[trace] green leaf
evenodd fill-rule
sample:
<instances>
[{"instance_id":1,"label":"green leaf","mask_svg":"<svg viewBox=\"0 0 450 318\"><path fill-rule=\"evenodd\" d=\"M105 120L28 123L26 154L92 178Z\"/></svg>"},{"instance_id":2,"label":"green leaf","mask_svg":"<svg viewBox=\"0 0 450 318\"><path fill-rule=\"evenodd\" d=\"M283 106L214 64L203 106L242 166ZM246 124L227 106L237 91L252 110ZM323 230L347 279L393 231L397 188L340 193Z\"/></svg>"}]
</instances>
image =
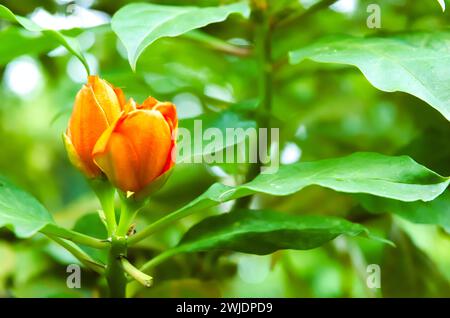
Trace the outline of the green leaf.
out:
<instances>
[{"instance_id":1,"label":"green leaf","mask_svg":"<svg viewBox=\"0 0 450 318\"><path fill-rule=\"evenodd\" d=\"M75 56L77 57L84 66L88 74L90 74L89 66L76 40L70 37L64 35L56 30L44 29L32 21L24 17L19 16L10 11L6 6L0 5L0 19L4 19L11 22L20 24L24 28L29 31L34 32L40 32L45 36L54 40L64 47Z\"/></svg>"},{"instance_id":2,"label":"green leaf","mask_svg":"<svg viewBox=\"0 0 450 318\"><path fill-rule=\"evenodd\" d=\"M443 122L438 124L433 121L431 129L422 130L421 133L408 144L401 148L400 153L406 153L417 161L433 170L434 171L442 175L450 175L450 147L448 147L448 142L450 139L450 126Z\"/></svg>"},{"instance_id":3,"label":"green leaf","mask_svg":"<svg viewBox=\"0 0 450 318\"><path fill-rule=\"evenodd\" d=\"M169 6L141 3L134 3L127 5L116 12L112 19L111 24L112 29L118 36L126 48L128 53L128 60L133 70L135 70L137 61L142 52L155 41L162 37L175 37L195 29L201 28L210 24L226 20L228 16L234 13L239 13L245 17L249 17L250 9L247 2L240 2L224 6L212 7Z\"/></svg>"},{"instance_id":4,"label":"green leaf","mask_svg":"<svg viewBox=\"0 0 450 318\"><path fill-rule=\"evenodd\" d=\"M180 138L178 143L180 151L183 141L190 142L190 151L181 152L177 159L180 163L184 161L191 162L196 162L196 157L199 161L204 156L217 153L227 148L245 141L245 134L239 134L236 139L227 138L222 142L217 142L213 137L209 140L204 138L201 134L209 129L214 129L219 132L225 138L227 129L242 129L245 131L249 128L256 128L256 122L252 120L248 120L236 113L229 111L225 111L218 114L206 114L193 118L185 119L180 121L179 127L187 129L190 135L185 137L191 137L184 140L181 133L179 134ZM201 143L195 143L200 138ZM185 151L188 148L186 143Z\"/></svg>"},{"instance_id":5,"label":"green leaf","mask_svg":"<svg viewBox=\"0 0 450 318\"><path fill-rule=\"evenodd\" d=\"M450 182L450 178L443 177L417 163L408 156L387 156L375 153L355 153L349 156L312 162L302 162L290 165L281 166L277 172L272 174L260 174L250 182L234 187L216 183L211 186L208 190L191 202L149 226L130 238L130 244L136 243L154 232L170 223L192 214L200 210L215 206L224 202L259 193L280 196L290 195L310 185L316 185L347 193L362 193L409 202L421 200L428 201L435 199L445 190Z\"/></svg>"},{"instance_id":6,"label":"green leaf","mask_svg":"<svg viewBox=\"0 0 450 318\"><path fill-rule=\"evenodd\" d=\"M396 214L409 221L420 224L433 224L441 226L450 232L450 191L445 191L443 194L434 200L429 202L403 202L395 200L363 195L358 197L364 208L372 213L389 213Z\"/></svg>"},{"instance_id":7,"label":"green leaf","mask_svg":"<svg viewBox=\"0 0 450 318\"><path fill-rule=\"evenodd\" d=\"M55 48L58 45L41 34L26 31L20 28L10 27L0 30L0 43L3 43L0 47L0 65L4 65L19 56L26 54L30 55L48 51Z\"/></svg>"},{"instance_id":8,"label":"green leaf","mask_svg":"<svg viewBox=\"0 0 450 318\"><path fill-rule=\"evenodd\" d=\"M15 233L18 237L23 238L29 237L33 235L49 223L54 223L51 215L36 199L29 194L17 188L4 178L0 176L0 227L6 226Z\"/></svg>"},{"instance_id":9,"label":"green leaf","mask_svg":"<svg viewBox=\"0 0 450 318\"><path fill-rule=\"evenodd\" d=\"M176 252L193 252L206 251L218 249L262 255L269 254L282 249L306 250L318 247L342 234L353 236L363 234L368 235L368 230L361 225L350 222L340 218L311 215L299 216L264 210L241 210L207 218L191 228L183 237L176 248Z\"/></svg>"},{"instance_id":10,"label":"green leaf","mask_svg":"<svg viewBox=\"0 0 450 318\"><path fill-rule=\"evenodd\" d=\"M290 165L281 166L276 174L261 174L248 183L235 187L228 186L218 183L214 184L204 193L196 199L174 213L182 216L189 215L192 211L213 206L223 202L258 193L280 196L290 195L310 185L316 185L347 193L364 193L404 201L429 201L434 199L444 191L450 182L449 178L442 177L406 156L387 156L375 153L355 153L349 156L312 162L302 162Z\"/></svg>"},{"instance_id":11,"label":"green leaf","mask_svg":"<svg viewBox=\"0 0 450 318\"><path fill-rule=\"evenodd\" d=\"M450 80L450 49L447 44L450 40L450 32L423 32L425 33L403 34L387 37L371 37L365 38L346 36L327 38L301 49L290 52L290 61L293 65L306 59L310 59L317 62L346 64L355 66L359 68L372 85L383 91L390 92L399 91L411 94L423 100L441 113L446 119L450 121L450 109L448 84Z\"/></svg>"}]
</instances>

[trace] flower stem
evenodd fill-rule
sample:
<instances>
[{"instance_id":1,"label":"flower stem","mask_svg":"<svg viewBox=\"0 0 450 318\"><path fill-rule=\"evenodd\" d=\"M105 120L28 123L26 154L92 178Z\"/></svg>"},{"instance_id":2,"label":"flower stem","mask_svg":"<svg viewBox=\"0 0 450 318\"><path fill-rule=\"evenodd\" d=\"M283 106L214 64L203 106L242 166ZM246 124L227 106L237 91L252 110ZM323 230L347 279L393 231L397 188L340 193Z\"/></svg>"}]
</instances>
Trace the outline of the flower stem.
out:
<instances>
[{"instance_id":1,"label":"flower stem","mask_svg":"<svg viewBox=\"0 0 450 318\"><path fill-rule=\"evenodd\" d=\"M117 225L116 221L115 212L114 202L115 192L115 188L106 180L98 179L94 179L89 181L92 188L96 194L99 200L105 215L108 233L108 236L111 237L115 233Z\"/></svg>"},{"instance_id":2,"label":"flower stem","mask_svg":"<svg viewBox=\"0 0 450 318\"><path fill-rule=\"evenodd\" d=\"M126 238L113 236L109 253L108 257L108 261L106 269L105 274L108 284L110 294L108 295L112 298L125 298L126 292L126 288L127 280L125 274L123 265L121 259L127 255L127 243Z\"/></svg>"},{"instance_id":3,"label":"flower stem","mask_svg":"<svg viewBox=\"0 0 450 318\"><path fill-rule=\"evenodd\" d=\"M119 223L116 233L118 237L119 236L123 237L127 236L128 231L137 213L140 209L142 207L142 203L136 201L132 198L121 197L121 211Z\"/></svg>"}]
</instances>

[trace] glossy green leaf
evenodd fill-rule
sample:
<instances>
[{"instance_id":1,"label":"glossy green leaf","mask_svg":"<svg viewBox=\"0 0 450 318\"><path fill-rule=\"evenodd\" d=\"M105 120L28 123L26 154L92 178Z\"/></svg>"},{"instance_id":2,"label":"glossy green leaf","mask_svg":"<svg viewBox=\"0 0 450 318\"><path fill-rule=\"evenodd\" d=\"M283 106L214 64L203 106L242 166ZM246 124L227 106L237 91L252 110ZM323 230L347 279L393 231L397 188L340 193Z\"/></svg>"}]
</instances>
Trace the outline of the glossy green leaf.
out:
<instances>
[{"instance_id":1,"label":"glossy green leaf","mask_svg":"<svg viewBox=\"0 0 450 318\"><path fill-rule=\"evenodd\" d=\"M450 147L448 147L448 142L450 139L450 126L443 122L432 126L432 129L428 129L424 130L408 144L403 147L399 152L408 154L418 162L428 167L434 171L442 175L450 175Z\"/></svg>"},{"instance_id":2,"label":"glossy green leaf","mask_svg":"<svg viewBox=\"0 0 450 318\"><path fill-rule=\"evenodd\" d=\"M450 178L443 177L417 163L408 156L387 156L375 153L355 153L349 156L312 162L302 162L290 165L281 166L277 172L272 174L260 174L250 182L234 187L216 183L211 186L208 190L194 200L154 224L141 231L130 239L134 243L140 241L168 222L183 218L202 209L212 207L224 202L259 193L280 196L290 195L308 186L316 185L347 193L362 193L409 202L416 201L430 201L439 196L447 187L450 182Z\"/></svg>"},{"instance_id":3,"label":"glossy green leaf","mask_svg":"<svg viewBox=\"0 0 450 318\"><path fill-rule=\"evenodd\" d=\"M20 238L30 237L48 224L53 222L52 216L50 214L34 197L16 187L4 178L0 177L0 227L5 226L14 232Z\"/></svg>"},{"instance_id":4,"label":"glossy green leaf","mask_svg":"<svg viewBox=\"0 0 450 318\"><path fill-rule=\"evenodd\" d=\"M305 250L318 247L342 234L353 236L363 234L368 235L368 230L361 225L352 223L340 218L310 215L306 216L291 215L272 211L242 210L207 218L191 228L184 236L176 248L177 252L195 252L219 249L262 255L268 254L283 249Z\"/></svg>"},{"instance_id":5,"label":"glossy green leaf","mask_svg":"<svg viewBox=\"0 0 450 318\"><path fill-rule=\"evenodd\" d=\"M32 21L24 17L19 16L10 11L6 6L0 5L0 19L4 19L11 22L20 24L24 28L29 31L34 32L40 32L45 36L54 40L58 43L66 48L70 52L79 59L84 66L88 74L90 73L88 64L76 40L70 37L64 35L56 30L44 29Z\"/></svg>"},{"instance_id":6,"label":"glossy green leaf","mask_svg":"<svg viewBox=\"0 0 450 318\"><path fill-rule=\"evenodd\" d=\"M442 177L406 156L387 156L375 153L355 153L349 156L312 162L302 162L290 165L281 166L276 174L261 174L248 183L235 187L228 186L217 183L213 185L202 195L176 212L180 216L189 215L192 211L213 206L223 202L258 193L280 196L293 194L310 185L316 185L347 193L362 193L409 202L418 200L427 201L433 200L445 190L450 182L449 178Z\"/></svg>"},{"instance_id":7,"label":"glossy green leaf","mask_svg":"<svg viewBox=\"0 0 450 318\"><path fill-rule=\"evenodd\" d=\"M170 6L141 3L136 3L130 4L120 9L113 17L111 23L112 28L127 49L129 62L133 70L136 68L136 64L139 57L144 50L155 41L162 37L175 37L195 29L201 28L210 24L220 22L226 20L228 16L234 13L238 13L246 17L250 14L250 9L246 1L217 7L210 7Z\"/></svg>"},{"instance_id":8,"label":"glossy green leaf","mask_svg":"<svg viewBox=\"0 0 450 318\"><path fill-rule=\"evenodd\" d=\"M290 53L290 60L293 64L298 63L306 59L324 63L334 63L352 65L359 68L372 85L383 91L390 92L399 91L408 93L422 99L442 114L446 119L450 121L450 93L448 86L450 79L450 48L448 44L450 40L450 32L423 32L425 33L402 34L389 37L370 37L366 38L346 36L335 37L323 39L313 44Z\"/></svg>"}]
</instances>

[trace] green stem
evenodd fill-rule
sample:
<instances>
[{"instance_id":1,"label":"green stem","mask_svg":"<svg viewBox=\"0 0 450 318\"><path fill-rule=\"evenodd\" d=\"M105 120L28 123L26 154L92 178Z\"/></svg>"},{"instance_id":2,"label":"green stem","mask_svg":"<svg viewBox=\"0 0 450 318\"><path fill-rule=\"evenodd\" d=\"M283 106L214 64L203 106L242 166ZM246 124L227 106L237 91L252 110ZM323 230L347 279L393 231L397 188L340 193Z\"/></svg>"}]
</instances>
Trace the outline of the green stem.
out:
<instances>
[{"instance_id":1,"label":"green stem","mask_svg":"<svg viewBox=\"0 0 450 318\"><path fill-rule=\"evenodd\" d=\"M75 257L84 265L94 271L100 274L103 274L105 270L105 266L99 263L94 260L77 246L72 244L56 236L46 233L44 234L55 242L60 245L68 251Z\"/></svg>"},{"instance_id":2,"label":"green stem","mask_svg":"<svg viewBox=\"0 0 450 318\"><path fill-rule=\"evenodd\" d=\"M156 266L160 264L169 258L179 253L181 253L175 249L171 249L164 252L158 255L149 261L144 264L139 270L142 272L144 272L154 268Z\"/></svg>"},{"instance_id":3,"label":"green stem","mask_svg":"<svg viewBox=\"0 0 450 318\"><path fill-rule=\"evenodd\" d=\"M292 15L283 20L282 20L276 25L278 29L280 29L292 26L299 22L304 20L308 17L313 15L315 13L332 5L338 1L339 0L323 0L313 5L305 11L304 11L300 13L295 13Z\"/></svg>"},{"instance_id":4,"label":"green stem","mask_svg":"<svg viewBox=\"0 0 450 318\"><path fill-rule=\"evenodd\" d=\"M119 236L123 237L127 236L128 231L136 215L142 206L142 204L136 201L132 198L127 198L121 197L121 211L119 223L116 233L118 237Z\"/></svg>"},{"instance_id":5,"label":"green stem","mask_svg":"<svg viewBox=\"0 0 450 318\"><path fill-rule=\"evenodd\" d=\"M150 276L142 272L129 262L127 258L124 257L121 259L124 270L132 277L137 281L146 287L150 287L151 286L153 282L153 278Z\"/></svg>"},{"instance_id":6,"label":"green stem","mask_svg":"<svg viewBox=\"0 0 450 318\"><path fill-rule=\"evenodd\" d=\"M251 51L247 48L241 47L234 45L215 37L203 32L196 30L194 30L182 35L186 38L197 41L203 43L216 50L222 52L232 55L243 57L250 55Z\"/></svg>"},{"instance_id":7,"label":"green stem","mask_svg":"<svg viewBox=\"0 0 450 318\"><path fill-rule=\"evenodd\" d=\"M108 261L105 274L108 284L110 295L108 295L112 298L125 298L126 292L126 287L127 281L124 270L122 262L122 258L127 256L127 243L126 238L122 237L117 237L113 236L109 253L108 257Z\"/></svg>"},{"instance_id":8,"label":"green stem","mask_svg":"<svg viewBox=\"0 0 450 318\"><path fill-rule=\"evenodd\" d=\"M83 245L88 246L99 249L103 249L109 247L109 242L104 240L100 240L84 234L74 231L63 228L55 224L49 224L39 231L44 234L58 237Z\"/></svg>"},{"instance_id":9,"label":"green stem","mask_svg":"<svg viewBox=\"0 0 450 318\"><path fill-rule=\"evenodd\" d=\"M96 194L99 200L105 215L107 225L108 235L110 238L115 233L117 225L116 221L115 212L114 200L115 194L115 189L107 180L99 179L94 179L89 181L92 188Z\"/></svg>"},{"instance_id":10,"label":"green stem","mask_svg":"<svg viewBox=\"0 0 450 318\"><path fill-rule=\"evenodd\" d=\"M156 221L134 235L129 237L128 241L129 245L133 245L137 243L163 228L164 228L172 223L189 215L192 213L192 210L184 208L182 208L165 216Z\"/></svg>"},{"instance_id":11,"label":"green stem","mask_svg":"<svg viewBox=\"0 0 450 318\"><path fill-rule=\"evenodd\" d=\"M270 140L270 128L271 124L270 120L272 108L272 75L273 69L272 52L271 48L272 44L272 36L269 13L267 7L269 3L264 3L263 5L255 6L252 13L256 25L255 36L255 53L256 51L259 66L260 78L259 84L260 104L256 118L258 123L259 128L263 128L268 129L268 136L267 140ZM245 177L245 183L253 179L260 173L262 165L261 161L259 159L258 162L251 165ZM233 209L247 208L251 202L252 196L248 196L237 200ZM265 152L267 154L267 149L260 150Z\"/></svg>"}]
</instances>

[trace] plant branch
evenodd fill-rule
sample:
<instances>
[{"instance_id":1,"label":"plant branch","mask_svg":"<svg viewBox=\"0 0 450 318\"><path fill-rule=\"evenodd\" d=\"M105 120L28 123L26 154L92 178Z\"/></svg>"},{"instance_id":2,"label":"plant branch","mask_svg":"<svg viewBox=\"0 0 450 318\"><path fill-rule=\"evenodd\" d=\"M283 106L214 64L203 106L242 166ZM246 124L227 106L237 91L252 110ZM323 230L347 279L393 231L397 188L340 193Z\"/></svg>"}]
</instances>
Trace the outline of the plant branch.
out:
<instances>
[{"instance_id":1,"label":"plant branch","mask_svg":"<svg viewBox=\"0 0 450 318\"><path fill-rule=\"evenodd\" d=\"M317 12L330 6L339 0L324 0L315 4L305 11L304 11L300 13L295 13L287 17L286 19L282 20L276 24L277 29L278 28L284 28L295 24L301 21Z\"/></svg>"},{"instance_id":2,"label":"plant branch","mask_svg":"<svg viewBox=\"0 0 450 318\"><path fill-rule=\"evenodd\" d=\"M156 266L162 263L169 258L179 253L180 252L175 249L170 249L158 255L144 264L139 270L142 272L145 272L152 269Z\"/></svg>"},{"instance_id":3,"label":"plant branch","mask_svg":"<svg viewBox=\"0 0 450 318\"><path fill-rule=\"evenodd\" d=\"M203 32L195 30L182 35L186 38L203 43L213 49L224 53L241 57L245 57L251 55L251 50L247 48L234 45L215 37Z\"/></svg>"},{"instance_id":4,"label":"plant branch","mask_svg":"<svg viewBox=\"0 0 450 318\"><path fill-rule=\"evenodd\" d=\"M128 244L131 245L135 244L144 239L163 228L178 220L183 218L191 214L193 212L188 208L184 207L171 213L161 218L153 223L149 225L141 231L134 235L128 238ZM192 201L190 204L195 205L196 201Z\"/></svg>"},{"instance_id":5,"label":"plant branch","mask_svg":"<svg viewBox=\"0 0 450 318\"><path fill-rule=\"evenodd\" d=\"M257 56L260 72L259 91L261 103L257 111L257 120L259 128L265 128L270 132L271 121L270 121L272 109L272 89L273 83L272 74L273 70L272 51L272 29L270 23L269 11L267 6L268 4L264 2L259 7L257 4L253 10L253 18L256 24L255 43L255 49ZM258 162L251 165L245 177L245 183L255 178L260 172L263 164L259 159ZM253 197L249 196L237 200L235 204L234 209L244 208L248 207ZM267 150L270 150L270 144L269 147L264 153L268 153ZM269 135L267 140L271 140Z\"/></svg>"},{"instance_id":6,"label":"plant branch","mask_svg":"<svg viewBox=\"0 0 450 318\"><path fill-rule=\"evenodd\" d=\"M103 274L105 270L105 266L99 263L94 260L77 246L70 242L64 240L59 237L46 233L45 234L46 236L64 248L68 251L75 257L84 265L94 271L100 274Z\"/></svg>"},{"instance_id":7,"label":"plant branch","mask_svg":"<svg viewBox=\"0 0 450 318\"><path fill-rule=\"evenodd\" d=\"M55 224L50 223L42 229L40 231L41 233L61 238L83 245L99 249L103 249L109 247L109 242L106 240L100 240L92 237L72 230L66 229Z\"/></svg>"}]
</instances>

